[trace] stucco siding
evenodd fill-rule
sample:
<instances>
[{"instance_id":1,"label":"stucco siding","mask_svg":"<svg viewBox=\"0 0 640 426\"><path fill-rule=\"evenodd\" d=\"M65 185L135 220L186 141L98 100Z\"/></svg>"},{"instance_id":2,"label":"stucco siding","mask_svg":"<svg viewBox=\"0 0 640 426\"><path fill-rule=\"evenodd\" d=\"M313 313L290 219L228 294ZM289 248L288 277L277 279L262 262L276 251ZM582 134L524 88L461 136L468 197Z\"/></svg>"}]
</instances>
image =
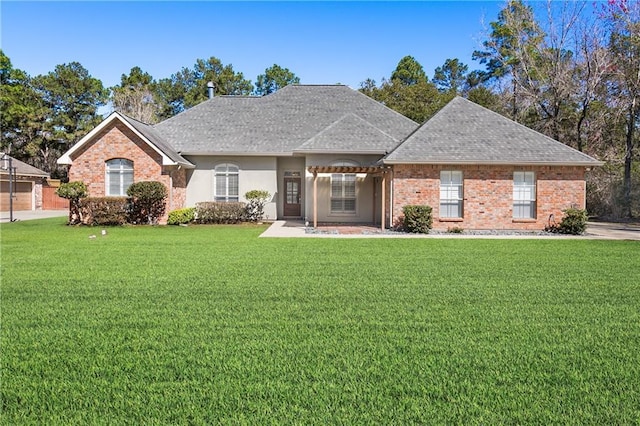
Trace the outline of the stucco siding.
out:
<instances>
[{"instance_id":1,"label":"stucco siding","mask_svg":"<svg viewBox=\"0 0 640 426\"><path fill-rule=\"evenodd\" d=\"M195 165L195 169L189 170L187 174L186 205L194 207L197 202L214 201L214 185L215 167L220 164L229 163L238 166L239 170L238 184L240 201L245 202L244 193L253 190L267 190L271 195L271 199L265 206L265 219L273 219L277 217L276 202L278 189L277 184L277 157L209 156L188 156L187 159Z\"/></svg>"}]
</instances>

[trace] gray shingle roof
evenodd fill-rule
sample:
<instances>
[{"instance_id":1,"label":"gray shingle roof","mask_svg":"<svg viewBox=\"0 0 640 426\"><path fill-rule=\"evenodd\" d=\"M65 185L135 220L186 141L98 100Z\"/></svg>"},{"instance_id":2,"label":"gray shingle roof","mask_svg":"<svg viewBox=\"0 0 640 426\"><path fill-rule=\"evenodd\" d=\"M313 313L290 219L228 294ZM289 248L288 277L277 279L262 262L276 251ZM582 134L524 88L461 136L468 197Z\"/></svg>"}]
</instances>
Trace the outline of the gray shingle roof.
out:
<instances>
[{"instance_id":1,"label":"gray shingle roof","mask_svg":"<svg viewBox=\"0 0 640 426\"><path fill-rule=\"evenodd\" d=\"M42 170L9 156L12 160L12 167L14 167L16 176L44 177L49 178L50 174ZM4 170L0 169L1 174L9 174L8 170ZM0 157L4 157L4 153L0 152Z\"/></svg>"},{"instance_id":2,"label":"gray shingle roof","mask_svg":"<svg viewBox=\"0 0 640 426\"><path fill-rule=\"evenodd\" d=\"M177 164L187 165L191 165L191 163L176 152L164 139L152 126L141 122L125 115L126 114L119 113L120 117L142 134L148 141L152 143L169 158Z\"/></svg>"},{"instance_id":3,"label":"gray shingle roof","mask_svg":"<svg viewBox=\"0 0 640 426\"><path fill-rule=\"evenodd\" d=\"M577 165L594 166L602 163L589 156L461 97L456 97L431 118L421 126L384 159L385 164L409 163L486 164L520 164Z\"/></svg>"},{"instance_id":4,"label":"gray shingle roof","mask_svg":"<svg viewBox=\"0 0 640 426\"><path fill-rule=\"evenodd\" d=\"M392 147L396 146L399 140L385 133L368 122L352 113L350 113L333 123L297 148L294 152L305 153L316 153L320 152L335 153L341 152L360 153L374 153L385 154Z\"/></svg>"},{"instance_id":5,"label":"gray shingle roof","mask_svg":"<svg viewBox=\"0 0 640 426\"><path fill-rule=\"evenodd\" d=\"M268 96L260 97L214 97L153 127L177 152L184 154L240 153L251 154L289 154L305 145L313 150L351 151L351 147L374 150L381 153L392 150L399 142L417 127L416 123L359 92L342 85L289 85ZM372 141L362 141L361 136L373 136Z\"/></svg>"}]
</instances>

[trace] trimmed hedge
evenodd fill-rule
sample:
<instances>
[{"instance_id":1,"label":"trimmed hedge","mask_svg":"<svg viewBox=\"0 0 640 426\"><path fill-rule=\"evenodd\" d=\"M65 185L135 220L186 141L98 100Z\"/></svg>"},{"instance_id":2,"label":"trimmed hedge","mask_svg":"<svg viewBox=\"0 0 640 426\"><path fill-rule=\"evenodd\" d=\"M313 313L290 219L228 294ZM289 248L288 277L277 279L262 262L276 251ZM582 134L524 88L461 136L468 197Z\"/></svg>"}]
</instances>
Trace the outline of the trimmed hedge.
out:
<instances>
[{"instance_id":1,"label":"trimmed hedge","mask_svg":"<svg viewBox=\"0 0 640 426\"><path fill-rule=\"evenodd\" d=\"M232 224L242 222L246 220L246 207L245 203L239 202L198 202L195 207L195 219L197 223L206 224Z\"/></svg>"},{"instance_id":2,"label":"trimmed hedge","mask_svg":"<svg viewBox=\"0 0 640 426\"><path fill-rule=\"evenodd\" d=\"M415 233L421 233L428 234L432 226L432 207L425 205L407 205L403 207L403 213L404 217L403 222L404 231Z\"/></svg>"},{"instance_id":3,"label":"trimmed hedge","mask_svg":"<svg viewBox=\"0 0 640 426\"><path fill-rule=\"evenodd\" d=\"M127 223L129 206L129 201L128 197L88 197L80 201L80 209L84 224L95 226L96 225L102 226L111 225L123 225Z\"/></svg>"},{"instance_id":4,"label":"trimmed hedge","mask_svg":"<svg viewBox=\"0 0 640 426\"><path fill-rule=\"evenodd\" d=\"M165 185L157 181L142 181L131 184L127 190L127 195L130 197L131 203L129 214L129 222L136 224L157 224L159 220L165 212L166 206L165 201L168 195Z\"/></svg>"},{"instance_id":5,"label":"trimmed hedge","mask_svg":"<svg viewBox=\"0 0 640 426\"><path fill-rule=\"evenodd\" d=\"M187 224L193 222L195 218L195 207L189 207L175 210L170 212L168 216L167 225L174 225Z\"/></svg>"}]
</instances>

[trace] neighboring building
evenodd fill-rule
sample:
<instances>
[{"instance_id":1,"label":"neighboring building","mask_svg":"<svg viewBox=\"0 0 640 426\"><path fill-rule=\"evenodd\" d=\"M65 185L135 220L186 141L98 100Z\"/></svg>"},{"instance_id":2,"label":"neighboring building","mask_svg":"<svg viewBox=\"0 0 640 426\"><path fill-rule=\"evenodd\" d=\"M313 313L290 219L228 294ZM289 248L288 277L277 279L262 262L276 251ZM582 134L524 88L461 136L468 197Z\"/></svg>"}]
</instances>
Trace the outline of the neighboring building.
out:
<instances>
[{"instance_id":1,"label":"neighboring building","mask_svg":"<svg viewBox=\"0 0 640 426\"><path fill-rule=\"evenodd\" d=\"M457 226L470 229L542 229L551 213L559 220L563 209L573 206L585 208L585 170L601 164L592 158L462 98L456 98L422 126L362 94L343 85L320 86L291 85L265 97L215 97L152 127L116 112L112 114L61 157L57 163L70 165L69 178L86 182L91 196L124 195L129 184L135 181L154 180L163 182L169 190L168 211L193 205L201 201L243 201L243 194L254 189L267 190L273 195L265 210L268 219L301 218L313 223L377 223L387 227L398 222L405 204L427 204L433 207L435 229Z\"/></svg>"},{"instance_id":2,"label":"neighboring building","mask_svg":"<svg viewBox=\"0 0 640 426\"><path fill-rule=\"evenodd\" d=\"M28 210L41 210L43 206L43 185L49 177L48 173L12 157L13 176L13 211ZM0 211L9 211L10 207L9 196L9 170L0 169ZM0 157L4 157L4 153L0 153Z\"/></svg>"}]
</instances>

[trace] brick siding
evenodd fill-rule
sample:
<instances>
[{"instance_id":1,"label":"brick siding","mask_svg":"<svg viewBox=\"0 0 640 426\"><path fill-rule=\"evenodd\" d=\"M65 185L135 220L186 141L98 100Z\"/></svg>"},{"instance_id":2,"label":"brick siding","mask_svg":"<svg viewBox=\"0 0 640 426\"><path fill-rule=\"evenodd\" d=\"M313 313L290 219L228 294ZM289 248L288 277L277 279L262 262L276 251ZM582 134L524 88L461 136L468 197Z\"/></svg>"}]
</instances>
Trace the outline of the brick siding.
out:
<instances>
[{"instance_id":1,"label":"brick siding","mask_svg":"<svg viewBox=\"0 0 640 426\"><path fill-rule=\"evenodd\" d=\"M93 140L83 146L78 152L74 153L68 175L70 181L82 181L87 185L89 196L94 197L105 197L105 183L106 161L113 159L120 158L132 161L134 170L134 182L145 181L159 181L165 185L170 194L167 203L167 212L184 206L186 198L186 175L184 169L171 168L162 166L162 156L158 153L121 122L115 121L101 131ZM160 221L166 222L167 214Z\"/></svg>"},{"instance_id":2,"label":"brick siding","mask_svg":"<svg viewBox=\"0 0 640 426\"><path fill-rule=\"evenodd\" d=\"M548 223L551 214L558 223L562 216L562 210L571 207L585 208L585 167L551 166L532 166L528 167L473 165L459 166L437 165L394 165L393 196L393 217L396 224L402 219L402 206L413 204L425 204L433 207L433 229L444 230L451 227L459 227L465 229L517 229L526 230L543 229ZM440 200L440 174L441 170L454 170L463 172L463 219L439 218ZM536 218L529 220L513 219L513 171L534 171L536 179Z\"/></svg>"}]
</instances>

